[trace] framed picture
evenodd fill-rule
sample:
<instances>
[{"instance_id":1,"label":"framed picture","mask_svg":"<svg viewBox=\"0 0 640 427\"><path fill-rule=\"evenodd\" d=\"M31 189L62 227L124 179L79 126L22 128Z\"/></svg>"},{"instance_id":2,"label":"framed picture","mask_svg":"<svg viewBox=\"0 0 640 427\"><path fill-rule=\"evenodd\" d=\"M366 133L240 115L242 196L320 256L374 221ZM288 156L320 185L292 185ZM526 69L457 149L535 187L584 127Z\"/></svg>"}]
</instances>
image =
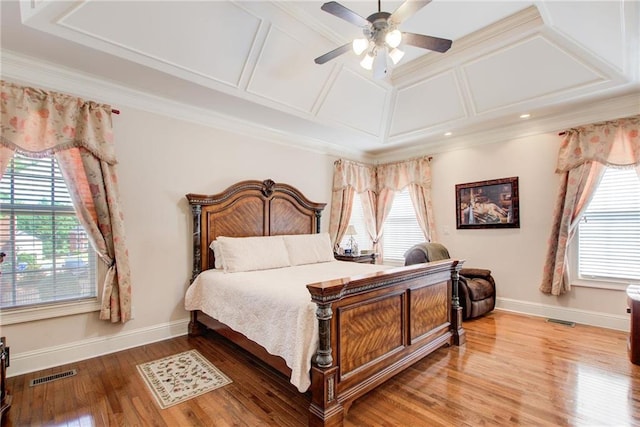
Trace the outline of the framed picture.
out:
<instances>
[{"instance_id":1,"label":"framed picture","mask_svg":"<svg viewBox=\"0 0 640 427\"><path fill-rule=\"evenodd\" d=\"M457 229L507 228L519 228L519 207L518 176L500 179L490 180L456 185L456 221Z\"/></svg>"}]
</instances>

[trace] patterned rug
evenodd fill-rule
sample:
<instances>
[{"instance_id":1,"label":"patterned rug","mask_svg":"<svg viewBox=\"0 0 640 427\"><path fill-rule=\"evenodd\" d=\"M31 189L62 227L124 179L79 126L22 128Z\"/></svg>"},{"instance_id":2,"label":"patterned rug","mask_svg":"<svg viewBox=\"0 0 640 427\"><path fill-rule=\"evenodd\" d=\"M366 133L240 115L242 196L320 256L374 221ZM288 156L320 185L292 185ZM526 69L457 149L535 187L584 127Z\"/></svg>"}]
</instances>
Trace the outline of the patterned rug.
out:
<instances>
[{"instance_id":1,"label":"patterned rug","mask_svg":"<svg viewBox=\"0 0 640 427\"><path fill-rule=\"evenodd\" d=\"M137 365L137 369L143 378L162 409L169 407L233 382L221 372L195 349L139 365Z\"/></svg>"}]
</instances>

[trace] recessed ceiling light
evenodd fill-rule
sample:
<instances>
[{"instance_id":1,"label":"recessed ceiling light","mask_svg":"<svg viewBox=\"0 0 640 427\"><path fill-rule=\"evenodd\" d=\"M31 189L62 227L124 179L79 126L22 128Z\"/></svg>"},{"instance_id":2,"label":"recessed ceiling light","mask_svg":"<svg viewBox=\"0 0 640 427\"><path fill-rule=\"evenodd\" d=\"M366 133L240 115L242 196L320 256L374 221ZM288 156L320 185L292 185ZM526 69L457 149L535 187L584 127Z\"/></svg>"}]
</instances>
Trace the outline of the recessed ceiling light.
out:
<instances>
[{"instance_id":1,"label":"recessed ceiling light","mask_svg":"<svg viewBox=\"0 0 640 427\"><path fill-rule=\"evenodd\" d=\"M452 132L448 132L444 133L444 136L451 136L452 134Z\"/></svg>"},{"instance_id":2,"label":"recessed ceiling light","mask_svg":"<svg viewBox=\"0 0 640 427\"><path fill-rule=\"evenodd\" d=\"M522 119L526 119L530 117L531 115L528 113L524 114L521 114L520 117Z\"/></svg>"}]
</instances>

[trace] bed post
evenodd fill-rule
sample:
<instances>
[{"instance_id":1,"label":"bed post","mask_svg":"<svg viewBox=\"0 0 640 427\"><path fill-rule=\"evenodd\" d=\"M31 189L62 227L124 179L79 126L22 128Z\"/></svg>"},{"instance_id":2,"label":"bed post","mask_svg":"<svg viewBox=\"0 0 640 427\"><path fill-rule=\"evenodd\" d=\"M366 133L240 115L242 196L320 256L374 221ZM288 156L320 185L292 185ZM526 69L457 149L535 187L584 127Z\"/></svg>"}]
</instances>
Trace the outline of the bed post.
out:
<instances>
[{"instance_id":1,"label":"bed post","mask_svg":"<svg viewBox=\"0 0 640 427\"><path fill-rule=\"evenodd\" d=\"M201 271L201 251L200 247L201 231L200 225L201 217L201 205L193 204L191 207L193 223L192 240L193 238L193 262L191 282L192 283ZM188 325L188 334L191 336L197 336L201 334L200 326L197 320L197 311L191 311L190 316L190 321Z\"/></svg>"},{"instance_id":2,"label":"bed post","mask_svg":"<svg viewBox=\"0 0 640 427\"><path fill-rule=\"evenodd\" d=\"M317 211L315 212L316 222L316 233L320 233L321 231L321 211Z\"/></svg>"},{"instance_id":3,"label":"bed post","mask_svg":"<svg viewBox=\"0 0 640 427\"><path fill-rule=\"evenodd\" d=\"M201 250L200 246L201 242L201 229L200 225L201 219L201 205L195 204L191 206L193 221L192 243L193 241L193 264L191 281L192 283L201 271Z\"/></svg>"},{"instance_id":4,"label":"bed post","mask_svg":"<svg viewBox=\"0 0 640 427\"><path fill-rule=\"evenodd\" d=\"M452 266L451 276L452 284L452 302L451 321L451 325L453 336L453 344L459 346L465 344L466 340L465 330L462 327L462 308L459 302L459 273L462 267L463 261L456 261Z\"/></svg>"},{"instance_id":5,"label":"bed post","mask_svg":"<svg viewBox=\"0 0 640 427\"><path fill-rule=\"evenodd\" d=\"M331 345L331 321L333 314L331 305L333 301L339 300L342 296L346 283L338 286L325 287L322 283L307 285L311 295L312 301L317 304L316 316L318 320L319 334L318 349L311 368L311 390L312 400L309 409L309 417L308 422L310 427L321 426L342 426L344 418L344 406L337 401L337 372L338 368L334 363Z\"/></svg>"}]
</instances>

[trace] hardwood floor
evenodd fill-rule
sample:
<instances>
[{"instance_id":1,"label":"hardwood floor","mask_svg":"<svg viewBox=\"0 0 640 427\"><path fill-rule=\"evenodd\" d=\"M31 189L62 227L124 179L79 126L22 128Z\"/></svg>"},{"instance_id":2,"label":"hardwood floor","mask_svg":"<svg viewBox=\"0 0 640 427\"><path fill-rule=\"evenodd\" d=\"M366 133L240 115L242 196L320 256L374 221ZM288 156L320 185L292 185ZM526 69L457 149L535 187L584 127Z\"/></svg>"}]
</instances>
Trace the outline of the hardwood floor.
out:
<instances>
[{"instance_id":1,"label":"hardwood floor","mask_svg":"<svg viewBox=\"0 0 640 427\"><path fill-rule=\"evenodd\" d=\"M345 426L474 426L489 425L572 426L623 426L640 425L640 367L630 363L626 351L627 333L579 325L573 328L547 322L543 319L496 311L486 317L466 322L467 346L440 349L355 402L346 416ZM309 397L299 393L281 376L217 336L190 338L185 336L35 373L9 378L8 387L15 400L2 426L135 426L230 426L305 426ZM136 365L170 355L194 347L233 380L232 384L164 410L160 410L136 370ZM77 376L29 387L30 379L61 372L68 369L77 369Z\"/></svg>"}]
</instances>

